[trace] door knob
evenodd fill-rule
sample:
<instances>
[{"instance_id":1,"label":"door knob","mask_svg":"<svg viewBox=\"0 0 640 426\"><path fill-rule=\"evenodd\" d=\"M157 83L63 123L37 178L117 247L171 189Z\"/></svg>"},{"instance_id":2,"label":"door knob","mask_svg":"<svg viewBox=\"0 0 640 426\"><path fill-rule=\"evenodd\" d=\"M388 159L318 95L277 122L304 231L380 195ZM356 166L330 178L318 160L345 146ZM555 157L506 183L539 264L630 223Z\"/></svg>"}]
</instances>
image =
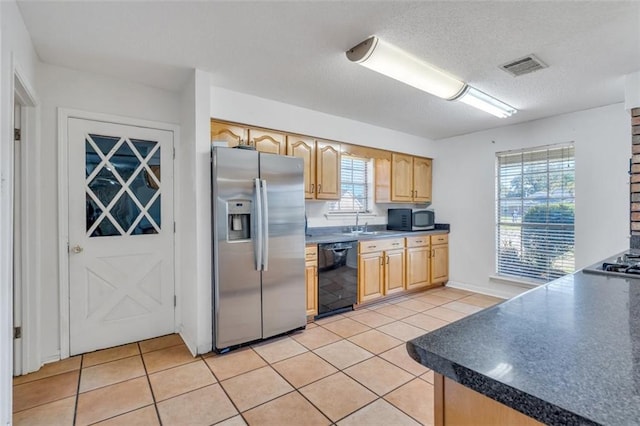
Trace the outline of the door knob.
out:
<instances>
[{"instance_id":1,"label":"door knob","mask_svg":"<svg viewBox=\"0 0 640 426\"><path fill-rule=\"evenodd\" d=\"M74 253L80 253L84 250L83 249L81 246L77 245L73 247L72 247L71 251Z\"/></svg>"}]
</instances>

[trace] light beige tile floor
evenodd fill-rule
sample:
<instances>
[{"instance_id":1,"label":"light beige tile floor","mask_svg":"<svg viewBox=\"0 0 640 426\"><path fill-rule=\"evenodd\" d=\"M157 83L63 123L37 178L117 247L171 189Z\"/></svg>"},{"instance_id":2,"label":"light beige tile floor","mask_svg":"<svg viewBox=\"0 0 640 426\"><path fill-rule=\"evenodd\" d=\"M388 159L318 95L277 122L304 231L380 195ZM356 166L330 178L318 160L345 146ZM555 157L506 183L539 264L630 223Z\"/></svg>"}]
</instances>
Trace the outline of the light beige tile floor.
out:
<instances>
[{"instance_id":1,"label":"light beige tile floor","mask_svg":"<svg viewBox=\"0 0 640 426\"><path fill-rule=\"evenodd\" d=\"M14 425L214 425L395 425L433 424L433 372L410 358L404 345L407 340L498 303L500 299L445 287L406 296L344 314L329 317L308 325L306 330L220 355L210 353L193 358L178 335L169 335L77 356L45 366L38 372L14 378Z\"/></svg>"}]
</instances>

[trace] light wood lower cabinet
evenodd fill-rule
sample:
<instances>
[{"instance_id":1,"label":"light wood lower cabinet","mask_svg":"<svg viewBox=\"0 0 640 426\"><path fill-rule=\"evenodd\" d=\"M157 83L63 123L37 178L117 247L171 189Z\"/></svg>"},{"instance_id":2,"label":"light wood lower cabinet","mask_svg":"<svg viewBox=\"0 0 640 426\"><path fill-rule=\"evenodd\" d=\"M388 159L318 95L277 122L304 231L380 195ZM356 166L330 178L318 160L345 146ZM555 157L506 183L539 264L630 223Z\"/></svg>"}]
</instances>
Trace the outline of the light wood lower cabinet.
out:
<instances>
[{"instance_id":1,"label":"light wood lower cabinet","mask_svg":"<svg viewBox=\"0 0 640 426\"><path fill-rule=\"evenodd\" d=\"M431 253L430 238L427 234L426 236L408 237L406 239L406 285L407 291L429 286L431 283L431 278L430 274L431 268Z\"/></svg>"},{"instance_id":2,"label":"light wood lower cabinet","mask_svg":"<svg viewBox=\"0 0 640 426\"><path fill-rule=\"evenodd\" d=\"M405 290L405 252L404 248L394 250L389 250L384 252L385 260L385 269L384 292L385 295L401 292Z\"/></svg>"},{"instance_id":3,"label":"light wood lower cabinet","mask_svg":"<svg viewBox=\"0 0 640 426\"><path fill-rule=\"evenodd\" d=\"M318 284L317 261L317 245L307 245L305 249L306 283L306 316L315 316L318 312Z\"/></svg>"},{"instance_id":4,"label":"light wood lower cabinet","mask_svg":"<svg viewBox=\"0 0 640 426\"><path fill-rule=\"evenodd\" d=\"M358 303L364 302L376 299L383 295L383 280L384 268L382 252L375 252L371 253L366 253L358 255Z\"/></svg>"},{"instance_id":5,"label":"light wood lower cabinet","mask_svg":"<svg viewBox=\"0 0 640 426\"><path fill-rule=\"evenodd\" d=\"M539 426L543 424L515 410L441 375L436 373L434 377L435 384L434 395L435 409L434 418L436 426L451 426L504 425Z\"/></svg>"},{"instance_id":6,"label":"light wood lower cabinet","mask_svg":"<svg viewBox=\"0 0 640 426\"><path fill-rule=\"evenodd\" d=\"M449 278L448 240L448 234L443 234L441 235L435 235L431 236L431 283L434 284L447 282Z\"/></svg>"},{"instance_id":7,"label":"light wood lower cabinet","mask_svg":"<svg viewBox=\"0 0 640 426\"><path fill-rule=\"evenodd\" d=\"M361 241L358 246L358 303L370 301L389 294L405 290L405 261L404 242L402 238L381 240Z\"/></svg>"}]
</instances>

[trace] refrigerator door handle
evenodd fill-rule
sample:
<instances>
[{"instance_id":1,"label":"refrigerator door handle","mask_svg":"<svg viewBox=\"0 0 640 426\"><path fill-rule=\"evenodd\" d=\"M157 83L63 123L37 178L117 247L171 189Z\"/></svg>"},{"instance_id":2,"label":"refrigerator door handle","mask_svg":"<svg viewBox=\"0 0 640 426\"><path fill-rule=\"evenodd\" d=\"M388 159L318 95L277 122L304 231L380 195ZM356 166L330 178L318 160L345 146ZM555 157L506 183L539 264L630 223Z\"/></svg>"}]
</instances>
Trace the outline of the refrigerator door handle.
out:
<instances>
[{"instance_id":1,"label":"refrigerator door handle","mask_svg":"<svg viewBox=\"0 0 640 426\"><path fill-rule=\"evenodd\" d=\"M263 232L262 228L263 224L262 213L262 203L261 182L259 178L254 179L256 204L254 209L256 216L255 224L257 229L256 230L254 240L254 248L256 260L256 271L262 271L263 253Z\"/></svg>"},{"instance_id":2,"label":"refrigerator door handle","mask_svg":"<svg viewBox=\"0 0 640 426\"><path fill-rule=\"evenodd\" d=\"M262 209L262 215L263 225L262 230L263 234L262 241L263 246L262 251L262 271L268 271L269 251L269 224L268 204L267 187L267 180L262 180L261 188L262 190L262 197L261 201Z\"/></svg>"}]
</instances>

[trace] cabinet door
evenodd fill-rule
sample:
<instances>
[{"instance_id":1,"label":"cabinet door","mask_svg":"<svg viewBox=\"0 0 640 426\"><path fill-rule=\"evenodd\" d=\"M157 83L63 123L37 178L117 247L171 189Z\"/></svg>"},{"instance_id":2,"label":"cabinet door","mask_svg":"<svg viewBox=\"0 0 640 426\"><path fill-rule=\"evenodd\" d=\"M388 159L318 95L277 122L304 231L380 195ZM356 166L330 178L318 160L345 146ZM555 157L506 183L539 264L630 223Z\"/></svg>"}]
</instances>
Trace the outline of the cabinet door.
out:
<instances>
[{"instance_id":1,"label":"cabinet door","mask_svg":"<svg viewBox=\"0 0 640 426\"><path fill-rule=\"evenodd\" d=\"M316 199L332 199L336 200L340 198L341 194L340 185L340 144L323 141L317 141L317 169L316 181L317 185L316 194Z\"/></svg>"},{"instance_id":2,"label":"cabinet door","mask_svg":"<svg viewBox=\"0 0 640 426\"><path fill-rule=\"evenodd\" d=\"M317 267L313 262L308 262L306 268L306 316L313 316L317 315L318 309L317 298L318 290L317 286L318 282L317 271Z\"/></svg>"},{"instance_id":3,"label":"cabinet door","mask_svg":"<svg viewBox=\"0 0 640 426\"><path fill-rule=\"evenodd\" d=\"M432 284L439 283L444 283L448 281L448 247L447 243L442 245L436 245L432 246L432 256L431 261L432 273L431 282Z\"/></svg>"},{"instance_id":4,"label":"cabinet door","mask_svg":"<svg viewBox=\"0 0 640 426\"><path fill-rule=\"evenodd\" d=\"M414 200L416 202L430 202L432 197L432 160L427 158L414 157L413 170L413 178Z\"/></svg>"},{"instance_id":5,"label":"cabinet door","mask_svg":"<svg viewBox=\"0 0 640 426\"><path fill-rule=\"evenodd\" d=\"M382 296L383 292L382 280L383 278L383 256L381 252L361 254L358 257L358 303L375 299Z\"/></svg>"},{"instance_id":6,"label":"cabinet door","mask_svg":"<svg viewBox=\"0 0 640 426\"><path fill-rule=\"evenodd\" d=\"M391 294L405 290L405 249L399 249L397 250L392 250L385 252L385 289L384 294L386 295Z\"/></svg>"},{"instance_id":7,"label":"cabinet door","mask_svg":"<svg viewBox=\"0 0 640 426\"><path fill-rule=\"evenodd\" d=\"M310 199L315 198L315 177L316 157L315 142L313 139L301 136L293 135L287 135L287 155L303 158L304 167L305 198Z\"/></svg>"},{"instance_id":8,"label":"cabinet door","mask_svg":"<svg viewBox=\"0 0 640 426\"><path fill-rule=\"evenodd\" d=\"M211 141L222 141L227 142L227 147L234 147L238 145L243 145L247 143L248 129L247 127L211 120Z\"/></svg>"},{"instance_id":9,"label":"cabinet door","mask_svg":"<svg viewBox=\"0 0 640 426\"><path fill-rule=\"evenodd\" d=\"M254 146L257 151L282 155L286 154L286 148L285 135L277 132L270 132L257 129L249 129L249 145Z\"/></svg>"},{"instance_id":10,"label":"cabinet door","mask_svg":"<svg viewBox=\"0 0 640 426\"><path fill-rule=\"evenodd\" d=\"M392 185L391 200L398 202L413 202L413 156L398 154L392 154L391 183Z\"/></svg>"},{"instance_id":11,"label":"cabinet door","mask_svg":"<svg viewBox=\"0 0 640 426\"><path fill-rule=\"evenodd\" d=\"M406 249L406 271L407 281L406 288L409 290L424 287L430 285L430 258L431 250L429 246L409 248Z\"/></svg>"},{"instance_id":12,"label":"cabinet door","mask_svg":"<svg viewBox=\"0 0 640 426\"><path fill-rule=\"evenodd\" d=\"M387 203L391 201L391 158L375 158L375 171L374 175L375 183L375 202L380 203Z\"/></svg>"}]
</instances>

